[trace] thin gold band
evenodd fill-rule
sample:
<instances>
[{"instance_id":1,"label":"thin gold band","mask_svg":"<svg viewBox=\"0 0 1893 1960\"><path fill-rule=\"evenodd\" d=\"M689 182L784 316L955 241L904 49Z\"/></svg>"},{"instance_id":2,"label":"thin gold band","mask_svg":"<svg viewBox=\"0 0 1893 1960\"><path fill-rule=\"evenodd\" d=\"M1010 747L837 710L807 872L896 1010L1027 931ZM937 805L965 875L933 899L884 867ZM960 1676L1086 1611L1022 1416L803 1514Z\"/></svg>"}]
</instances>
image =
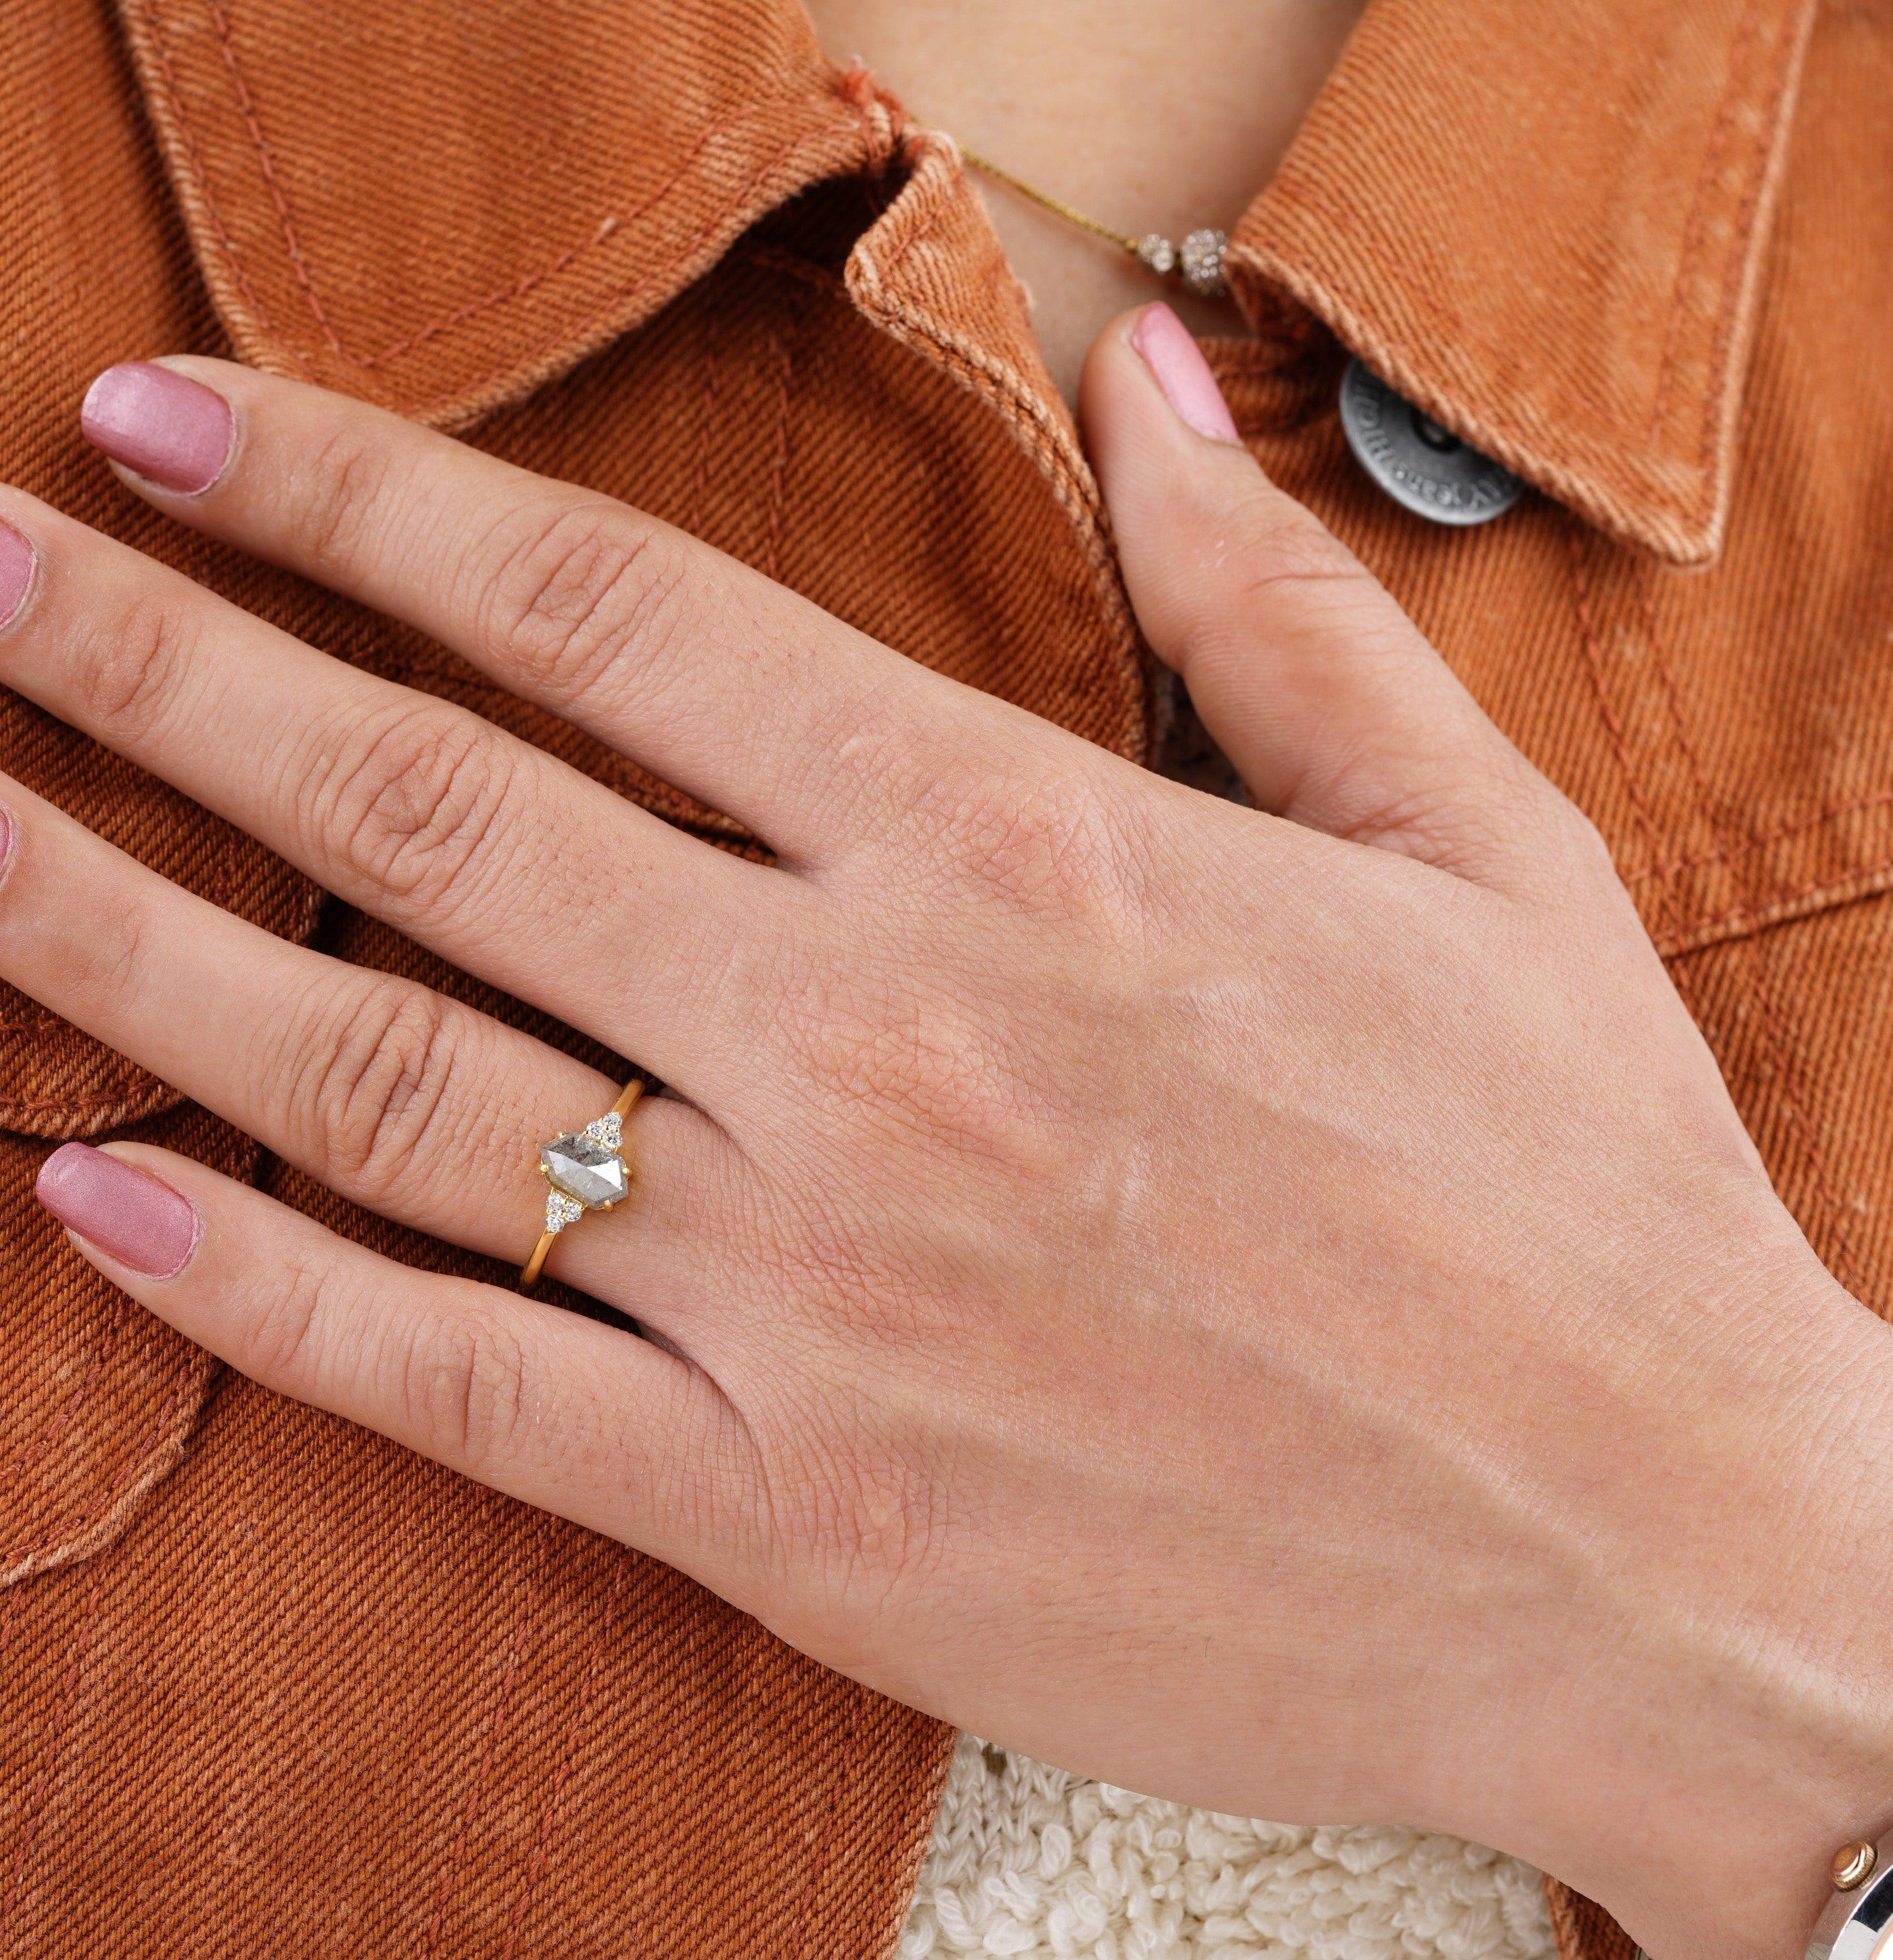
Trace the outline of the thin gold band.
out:
<instances>
[{"instance_id":1,"label":"thin gold band","mask_svg":"<svg viewBox=\"0 0 1893 1960\"><path fill-rule=\"evenodd\" d=\"M522 1288L533 1284L539 1275L557 1233L551 1229L542 1231L528 1261L520 1270L519 1284ZM628 1116L643 1093L644 1086L641 1080L634 1079L625 1087L609 1113L622 1118Z\"/></svg>"}]
</instances>

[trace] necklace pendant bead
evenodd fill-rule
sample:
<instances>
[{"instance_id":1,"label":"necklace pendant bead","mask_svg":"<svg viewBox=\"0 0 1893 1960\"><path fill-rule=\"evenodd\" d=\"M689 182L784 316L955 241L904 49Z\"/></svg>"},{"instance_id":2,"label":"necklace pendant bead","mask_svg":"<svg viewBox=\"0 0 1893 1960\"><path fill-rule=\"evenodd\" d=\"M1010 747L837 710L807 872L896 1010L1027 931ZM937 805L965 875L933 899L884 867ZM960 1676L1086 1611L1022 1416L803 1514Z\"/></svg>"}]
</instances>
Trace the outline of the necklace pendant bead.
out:
<instances>
[{"instance_id":1,"label":"necklace pendant bead","mask_svg":"<svg viewBox=\"0 0 1893 1960\"><path fill-rule=\"evenodd\" d=\"M1169 239L1154 232L1145 234L1137 241L1134 253L1139 262L1158 278L1167 277L1177 265L1177 252Z\"/></svg>"},{"instance_id":2,"label":"necklace pendant bead","mask_svg":"<svg viewBox=\"0 0 1893 1960\"><path fill-rule=\"evenodd\" d=\"M1182 278L1184 284L1194 294L1207 300L1226 297L1228 289L1223 269L1223 259L1228 242L1226 234L1220 229L1205 228L1191 231L1183 240L1181 250Z\"/></svg>"}]
</instances>

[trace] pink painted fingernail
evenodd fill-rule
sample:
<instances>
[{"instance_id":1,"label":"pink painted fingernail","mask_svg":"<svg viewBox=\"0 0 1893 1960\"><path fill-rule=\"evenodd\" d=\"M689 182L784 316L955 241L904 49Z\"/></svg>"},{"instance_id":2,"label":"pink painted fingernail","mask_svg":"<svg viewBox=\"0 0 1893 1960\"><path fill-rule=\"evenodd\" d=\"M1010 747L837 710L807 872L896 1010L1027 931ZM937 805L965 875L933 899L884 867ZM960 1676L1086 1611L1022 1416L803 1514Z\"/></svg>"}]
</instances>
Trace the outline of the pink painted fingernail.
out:
<instances>
[{"instance_id":1,"label":"pink painted fingernail","mask_svg":"<svg viewBox=\"0 0 1893 1960\"><path fill-rule=\"evenodd\" d=\"M1144 359L1172 409L1187 425L1204 437L1239 446L1241 438L1218 384L1192 336L1169 306L1158 301L1145 307L1130 336L1131 342Z\"/></svg>"},{"instance_id":2,"label":"pink painted fingernail","mask_svg":"<svg viewBox=\"0 0 1893 1960\"><path fill-rule=\"evenodd\" d=\"M214 391L172 370L149 362L128 362L107 369L93 382L81 408L81 426L87 439L110 457L166 488L185 494L200 492L214 484L229 458L234 422L228 402Z\"/></svg>"},{"instance_id":3,"label":"pink painted fingernail","mask_svg":"<svg viewBox=\"0 0 1893 1960\"><path fill-rule=\"evenodd\" d=\"M41 1167L34 1189L38 1201L66 1227L133 1271L161 1280L174 1278L188 1262L201 1235L201 1221L196 1208L173 1187L101 1150L80 1143L68 1143L53 1152Z\"/></svg>"},{"instance_id":4,"label":"pink painted fingernail","mask_svg":"<svg viewBox=\"0 0 1893 1960\"><path fill-rule=\"evenodd\" d=\"M24 536L9 525L0 522L0 628L9 623L23 604L33 578L36 560L33 548Z\"/></svg>"}]
</instances>

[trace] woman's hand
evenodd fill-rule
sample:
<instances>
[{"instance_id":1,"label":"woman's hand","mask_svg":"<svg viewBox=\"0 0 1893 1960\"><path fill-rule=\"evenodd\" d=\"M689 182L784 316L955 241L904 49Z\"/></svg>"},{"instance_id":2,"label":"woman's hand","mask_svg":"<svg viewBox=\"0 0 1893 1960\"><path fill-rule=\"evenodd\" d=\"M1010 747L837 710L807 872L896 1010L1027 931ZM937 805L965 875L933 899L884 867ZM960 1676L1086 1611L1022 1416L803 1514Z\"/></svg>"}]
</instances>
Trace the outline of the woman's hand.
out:
<instances>
[{"instance_id":1,"label":"woman's hand","mask_svg":"<svg viewBox=\"0 0 1893 1960\"><path fill-rule=\"evenodd\" d=\"M1084 415L1142 624L1253 790L1257 811L1185 790L909 662L685 535L353 402L205 359L112 372L87 419L160 508L401 619L755 830L774 865L719 853L463 710L341 664L21 495L0 504L35 554L30 590L0 638L0 679L250 831L347 901L646 1066L673 1090L633 1116L634 1198L556 1240L552 1269L651 1330L648 1342L501 1290L398 1267L189 1160L132 1144L57 1152L41 1186L87 1255L140 1302L256 1379L683 1567L810 1653L893 1694L1061 1764L1230 1812L1410 1819L1479 1836L1546 1863L1613 1908L1662 1960L1799 1952L1831 1847L1893 1801L1887 1648L1858 1544L1888 1481L1885 1331L1828 1281L1782 1208L1592 829L1499 734L1373 578L1253 465L1188 339L1160 307L1109 329L1086 370ZM518 1260L539 1231L538 1144L603 1110L619 1087L558 1051L421 988L284 943L175 888L10 783L0 973L354 1200L467 1248Z\"/></svg>"}]
</instances>

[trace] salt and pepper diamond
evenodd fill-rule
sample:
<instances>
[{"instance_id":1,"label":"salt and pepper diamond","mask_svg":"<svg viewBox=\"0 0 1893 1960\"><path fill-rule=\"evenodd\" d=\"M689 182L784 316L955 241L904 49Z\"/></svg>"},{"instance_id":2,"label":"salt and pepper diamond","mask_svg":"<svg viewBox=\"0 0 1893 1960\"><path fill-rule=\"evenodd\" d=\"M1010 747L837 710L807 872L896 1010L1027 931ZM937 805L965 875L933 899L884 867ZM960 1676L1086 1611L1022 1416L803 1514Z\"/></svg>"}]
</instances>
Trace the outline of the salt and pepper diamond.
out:
<instances>
[{"instance_id":1,"label":"salt and pepper diamond","mask_svg":"<svg viewBox=\"0 0 1893 1960\"><path fill-rule=\"evenodd\" d=\"M622 1116L615 1112L594 1121L581 1131L565 1134L542 1145L539 1153L541 1172L550 1186L546 1210L546 1230L556 1233L588 1209L609 1209L629 1194L630 1174L620 1153L622 1136Z\"/></svg>"},{"instance_id":2,"label":"salt and pepper diamond","mask_svg":"<svg viewBox=\"0 0 1893 1960\"><path fill-rule=\"evenodd\" d=\"M1228 291L1223 263L1228 240L1222 230L1206 228L1191 231L1183 240L1181 250L1181 275L1184 284L1195 294L1207 300L1223 298Z\"/></svg>"}]
</instances>

